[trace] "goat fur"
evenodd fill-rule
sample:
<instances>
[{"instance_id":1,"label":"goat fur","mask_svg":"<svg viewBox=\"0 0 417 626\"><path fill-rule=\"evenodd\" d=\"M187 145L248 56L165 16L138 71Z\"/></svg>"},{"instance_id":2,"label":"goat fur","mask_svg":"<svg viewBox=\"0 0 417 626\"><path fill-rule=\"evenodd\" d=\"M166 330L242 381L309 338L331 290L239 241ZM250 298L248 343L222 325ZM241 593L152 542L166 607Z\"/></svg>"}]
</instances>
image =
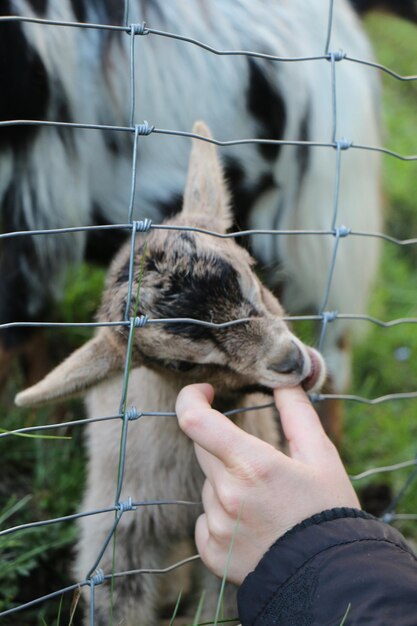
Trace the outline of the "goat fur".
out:
<instances>
[{"instance_id":1,"label":"goat fur","mask_svg":"<svg viewBox=\"0 0 417 626\"><path fill-rule=\"evenodd\" d=\"M216 138L224 140L252 137L332 142L333 122L329 62L276 63L242 56L218 57L191 44L151 35L136 37L136 121L148 120L160 128L187 130L197 118L206 119ZM132 142L131 134L32 127L3 128L0 149L0 200L4 230L43 229L93 224L126 222L131 182ZM4 45L15 50L12 63L0 64L0 76L10 87L0 105L2 119L29 118L123 126L129 121L129 34L46 26L28 23L1 23ZM330 148L250 145L223 148L222 159L230 184L235 225L258 229L330 229L332 221L336 152ZM191 36L220 49L253 50L290 58L324 54L329 3L312 0L213 0L209 3L174 0L135 0L130 3L130 22L146 20L149 27ZM87 246L86 233L3 241L0 262L0 322L44 318L49 299L58 297L62 269L83 259ZM290 313L320 311L334 246L333 237L251 237L253 254L264 268L268 284L279 291L282 302ZM157 135L139 138L135 219L147 217L158 223L179 210L185 182L188 140ZM337 137L372 146L379 145L379 91L376 73L361 65L344 60L337 64ZM358 231L380 231L379 158L377 154L350 148L342 157L338 222ZM340 242L327 309L353 313L365 313L378 258L378 240L351 236ZM43 4L29 0L6 0L3 13L63 20L122 24L124 3L108 0L102 2L53 0ZM339 0L334 7L331 50L343 49L353 57L372 60L372 51L358 19L347 0ZM340 319L328 327L324 351L337 392L348 387L350 368L347 337L354 336L359 325ZM16 328L2 332L3 345L9 349L20 342ZM116 233L109 242L97 246L101 256L114 247Z\"/></svg>"},{"instance_id":2,"label":"goat fur","mask_svg":"<svg viewBox=\"0 0 417 626\"><path fill-rule=\"evenodd\" d=\"M219 323L235 318L249 318L244 324L221 329L215 329L171 322L155 325L149 323L135 331L127 406L134 405L144 411L173 411L178 392L187 383L207 381L212 383L216 391L216 406L221 410L252 406L266 401L254 389L269 391L278 386L293 386L309 379L315 369L310 385L319 389L326 374L321 356L296 338L283 320L284 312L280 304L255 275L249 254L232 239L216 239L208 234L158 230L145 235L138 234L135 252L134 290L129 309L134 316L135 295L140 280L139 313L154 318L169 308L172 317L197 317ZM191 442L181 432L174 417L143 417L129 427L121 502L131 496L134 501L167 500L200 501L203 478ZM94 337L36 385L18 394L15 401L20 405L32 405L55 400L87 390L86 404L89 417L113 415L119 412L127 343L127 329L112 326L100 329ZM166 567L177 544L191 541L199 506L161 506L143 506L135 512L124 513L118 527L115 571ZM183 211L172 220L177 224L192 225L224 232L231 224L229 199L215 146L195 139L190 159ZM88 425L88 478L82 511L93 511L114 502L119 462L120 423L105 421ZM159 581L153 576L125 576L115 581L114 620L127 626L156 624L167 590L162 594ZM96 559L114 521L114 514L81 519L75 571L76 580L84 580ZM131 248L129 242L116 257L110 268L98 320L117 321L123 318L127 292L127 269ZM275 446L279 445L277 422L271 408L239 414L234 420L240 427ZM199 564L194 592L204 590L206 594L202 618L213 619L217 604L220 583ZM103 626L108 623L110 600L109 584L96 591L97 625ZM228 617L237 616L234 587L228 586L225 597L225 610ZM106 574L112 571L112 549L109 545L100 563ZM198 122L193 131L211 137L204 124ZM170 597L180 591L173 580Z\"/></svg>"}]
</instances>

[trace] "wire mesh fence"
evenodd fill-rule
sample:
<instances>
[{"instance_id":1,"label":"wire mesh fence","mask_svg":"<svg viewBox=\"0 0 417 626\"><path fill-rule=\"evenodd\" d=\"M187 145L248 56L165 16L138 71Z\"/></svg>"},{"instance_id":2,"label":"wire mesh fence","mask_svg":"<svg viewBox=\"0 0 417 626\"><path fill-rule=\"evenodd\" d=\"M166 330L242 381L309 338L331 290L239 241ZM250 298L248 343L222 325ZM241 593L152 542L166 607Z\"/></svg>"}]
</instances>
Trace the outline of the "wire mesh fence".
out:
<instances>
[{"instance_id":1,"label":"wire mesh fence","mask_svg":"<svg viewBox=\"0 0 417 626\"><path fill-rule=\"evenodd\" d=\"M131 235L131 245L127 302L131 302L134 271L134 253L137 234L145 235L153 230L168 230L174 238L179 231L190 231L204 233L215 238L246 238L250 236L329 238L332 242L333 250L318 313L311 315L290 315L284 318L290 322L313 321L319 324L318 349L322 348L329 326L339 320L352 320L385 328L417 324L417 317L404 317L387 320L378 319L370 315L329 310L328 305L338 253L346 238L378 238L387 245L410 247L417 245L417 237L400 239L381 232L358 231L339 222L340 182L344 152L367 151L380 153L401 161L417 161L417 154L402 154L381 146L360 144L338 135L339 109L336 84L340 64L360 64L369 66L370 71L381 72L400 83L416 81L417 75L404 76L389 68L369 60L352 57L348 51L332 49L333 2L329 2L328 23L323 32L323 55L288 58L255 50L220 50L192 37L156 29L144 22L129 23L130 5L125 0L124 23L118 26L102 23L71 22L21 16L0 16L0 30L3 23L18 22L33 24L35 28L74 28L113 32L116 37L130 37L130 56L121 71L130 72L129 117L127 126L60 122L53 120L0 120L0 129L10 126L47 126L92 132L103 130L113 133L124 133L132 138L131 183L125 223L10 232L0 234L0 240L30 237L52 237L62 234L96 231L119 231ZM137 175L137 161L142 142L151 142L154 135L167 136L167 141L173 141L179 136L211 142L222 147L250 144L302 146L311 150L322 148L334 152L333 210L327 229L282 230L254 229L223 234L190 226L154 223L149 219L134 219L135 200L140 192L141 182ZM242 138L224 141L219 138L211 139L177 129L158 128L156 120L137 122L138 114L135 98L140 67L134 50L138 38L169 38L199 48L202 55L253 57L277 64L318 62L329 65L328 91L332 102L332 137L322 142L279 139ZM145 507L195 507L196 503L174 500L136 501L134 493L125 500L121 499L129 424L145 416L157 419L163 416L175 419L175 413L168 410L164 412L146 411L146 407L127 406L127 390L131 367L129 358L135 333L146 325L171 323L200 325L216 328L244 323L246 319L233 319L221 325L193 318L150 319L145 316L129 317L128 305L124 319L114 322L57 323L51 322L12 322L0 325L0 330L15 327L44 327L53 328L114 326L127 328L128 334L122 392L118 414L18 428L0 433L0 439L13 442L13 437L35 433L40 434L69 427L84 426L93 422L121 421L120 442L119 477L115 476L114 502L103 508L9 527L0 531L0 538L41 527L73 521L82 517L98 516L114 511L114 519L101 550L82 581L49 594L9 608L0 613L1 619L85 587L89 587L89 624L95 624L95 588L116 578L167 572L199 557L197 555L166 568L103 572L100 567L103 554L114 538L121 519ZM350 477L353 481L410 467L410 472L381 518L388 523L398 520L417 520L416 512L398 513L397 508L411 484L417 477L417 458L401 460L393 465L372 468ZM399 400L403 401L417 398L417 389L373 398L342 394L310 394L315 404L330 399L373 405ZM238 411L251 411L257 407L245 407ZM238 412L234 410L226 413L232 415Z\"/></svg>"}]
</instances>

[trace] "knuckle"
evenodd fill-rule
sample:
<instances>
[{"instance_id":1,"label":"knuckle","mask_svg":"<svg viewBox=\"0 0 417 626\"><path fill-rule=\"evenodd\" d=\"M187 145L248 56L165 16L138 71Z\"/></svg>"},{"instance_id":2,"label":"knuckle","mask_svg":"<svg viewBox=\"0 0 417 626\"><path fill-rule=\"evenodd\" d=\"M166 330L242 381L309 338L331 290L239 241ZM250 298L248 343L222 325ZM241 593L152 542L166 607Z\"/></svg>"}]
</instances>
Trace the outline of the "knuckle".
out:
<instances>
[{"instance_id":1,"label":"knuckle","mask_svg":"<svg viewBox=\"0 0 417 626\"><path fill-rule=\"evenodd\" d=\"M246 487L250 488L266 482L270 479L271 474L273 471L273 464L269 458L265 456L258 455L246 460L236 470L235 474L239 479L243 481Z\"/></svg>"},{"instance_id":2,"label":"knuckle","mask_svg":"<svg viewBox=\"0 0 417 626\"><path fill-rule=\"evenodd\" d=\"M228 538L228 534L226 524L221 522L221 520L217 516L208 517L208 528L209 534L212 540L221 545L226 542L227 542Z\"/></svg>"},{"instance_id":3,"label":"knuckle","mask_svg":"<svg viewBox=\"0 0 417 626\"><path fill-rule=\"evenodd\" d=\"M220 503L225 512L231 517L234 518L238 517L242 507L243 498L243 494L240 493L238 489L235 489L230 486L230 484L224 483L220 483L218 486L217 495Z\"/></svg>"},{"instance_id":4,"label":"knuckle","mask_svg":"<svg viewBox=\"0 0 417 626\"><path fill-rule=\"evenodd\" d=\"M185 409L179 416L179 421L182 429L186 432L190 432L194 430L198 425L200 421L200 417L197 411L190 409Z\"/></svg>"}]
</instances>

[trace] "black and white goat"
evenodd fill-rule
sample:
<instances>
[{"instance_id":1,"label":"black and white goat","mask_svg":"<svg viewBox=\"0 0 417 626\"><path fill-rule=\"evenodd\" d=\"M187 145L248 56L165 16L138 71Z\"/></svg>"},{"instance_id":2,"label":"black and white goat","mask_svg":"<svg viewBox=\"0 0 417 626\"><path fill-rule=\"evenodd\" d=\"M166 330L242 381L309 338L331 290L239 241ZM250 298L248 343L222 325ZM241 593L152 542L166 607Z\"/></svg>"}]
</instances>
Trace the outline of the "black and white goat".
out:
<instances>
[{"instance_id":1,"label":"black and white goat","mask_svg":"<svg viewBox=\"0 0 417 626\"><path fill-rule=\"evenodd\" d=\"M283 63L242 56L216 56L193 45L155 35L136 37L136 121L146 120L160 128L188 130L196 118L206 119L216 139L265 138L331 143L333 124L330 63L325 60ZM132 134L119 132L14 125L0 128L0 190L2 230L44 229L104 223L125 223L127 219L132 169ZM0 27L0 79L4 87L0 101L0 119L33 119L128 126L130 78L129 67L130 34L18 22L1 22ZM149 27L193 37L220 49L250 50L287 57L323 55L330 4L319 0L192 0L132 0L128 21L139 24L145 19ZM235 224L244 229L331 229L335 178L335 149L317 147L249 144L222 149L222 159L231 190ZM57 297L62 270L90 253L106 261L120 241L114 233L110 239L87 239L83 233L2 240L0 263L0 323L43 319L50 299ZM251 237L250 250L265 269L269 285L277 291L289 313L320 310L334 245L332 236L282 236ZM189 140L152 134L139 140L135 219L147 217L156 222L176 213L181 206ZM369 68L344 60L337 64L337 137L372 146L379 144L378 114L379 98L377 77ZM380 227L379 160L375 153L351 149L343 153L337 226L344 224L355 230L378 231ZM327 309L355 313L365 312L378 257L377 240L350 236L340 244ZM3 0L1 14L122 25L125 11L120 0ZM341 49L358 58L372 59L372 51L356 14L347 0L339 0L334 7L331 50ZM324 347L335 389L345 389L349 379L349 339L355 329L350 322L339 320L329 326ZM6 367L11 354L19 347L23 331L15 328L1 331L0 366Z\"/></svg>"},{"instance_id":2,"label":"black and white goat","mask_svg":"<svg viewBox=\"0 0 417 626\"><path fill-rule=\"evenodd\" d=\"M219 324L233 319L248 318L245 323L224 328L210 328L172 321L161 325L148 324L135 330L131 362L136 368L131 372L127 406L133 405L145 411L172 412L178 392L185 384L207 381L215 387L217 408L221 410L253 406L266 401L258 393L269 393L276 387L302 384L307 390L320 389L326 375L322 357L295 337L283 320L284 311L276 298L262 285L254 272L249 254L232 239L218 239L203 233L156 230L147 235L137 235L132 296L129 306L130 315L135 315L135 301L139 283L138 314L154 317L190 318L197 309L199 319ZM181 433L174 417L143 417L129 430L121 498L146 501L174 499L199 502L204 477L195 458L192 442ZM19 394L15 401L20 405L34 405L61 399L88 389L86 403L90 418L118 413L122 390L128 331L113 326L101 328L95 337L75 352L40 382ZM195 522L199 512L197 507L144 506L139 513L125 513L118 527L115 571L163 567L169 563L179 543L192 541ZM232 224L229 200L215 146L195 139L191 156L182 212L163 224L191 226L225 233ZM88 479L82 511L93 511L111 505L115 496L119 462L120 423L103 421L88 426ZM134 626L138 624L155 625L167 591L161 592L159 577L135 575L115 580L114 623ZM130 247L128 243L116 257L110 268L98 320L117 321L123 318L128 290ZM114 521L114 514L83 518L75 571L77 580L84 580L100 553ZM241 427L275 446L279 445L277 423L272 409L258 409L237 415L236 421ZM206 595L202 618L212 619L215 614L220 584L204 567L197 595L204 590ZM97 591L97 626L109 624L110 584ZM112 571L112 545L108 545L100 564L107 575ZM226 617L236 617L233 588L226 595ZM201 135L209 137L209 130L200 122L194 130ZM181 590L175 579L169 596L175 598Z\"/></svg>"}]
</instances>

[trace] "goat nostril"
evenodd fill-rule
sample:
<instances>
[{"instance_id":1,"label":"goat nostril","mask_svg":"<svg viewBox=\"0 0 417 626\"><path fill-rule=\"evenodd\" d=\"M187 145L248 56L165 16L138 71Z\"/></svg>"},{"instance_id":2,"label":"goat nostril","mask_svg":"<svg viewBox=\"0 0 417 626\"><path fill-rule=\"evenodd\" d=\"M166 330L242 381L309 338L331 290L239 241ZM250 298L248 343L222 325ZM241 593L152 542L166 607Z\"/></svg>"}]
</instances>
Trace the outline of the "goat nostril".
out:
<instances>
[{"instance_id":1,"label":"goat nostril","mask_svg":"<svg viewBox=\"0 0 417 626\"><path fill-rule=\"evenodd\" d=\"M291 348L280 361L269 366L269 370L270 369L278 373L285 374L290 374L292 373L301 374L304 366L304 359L300 349L295 344Z\"/></svg>"}]
</instances>

